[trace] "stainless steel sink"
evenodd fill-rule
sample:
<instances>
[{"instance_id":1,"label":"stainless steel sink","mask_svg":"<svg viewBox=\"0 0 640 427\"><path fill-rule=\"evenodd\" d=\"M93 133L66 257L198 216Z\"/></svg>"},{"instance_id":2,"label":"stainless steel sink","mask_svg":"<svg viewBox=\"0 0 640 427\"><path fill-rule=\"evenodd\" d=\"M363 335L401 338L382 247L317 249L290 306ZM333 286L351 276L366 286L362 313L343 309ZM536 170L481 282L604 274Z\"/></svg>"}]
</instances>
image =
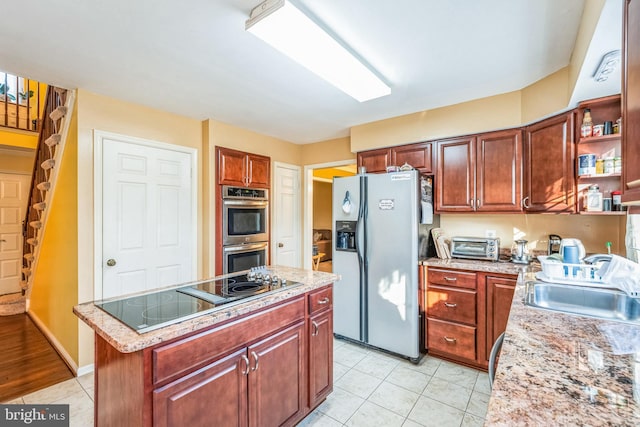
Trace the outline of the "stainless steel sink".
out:
<instances>
[{"instance_id":1,"label":"stainless steel sink","mask_svg":"<svg viewBox=\"0 0 640 427\"><path fill-rule=\"evenodd\" d=\"M526 283L525 304L534 307L556 311L604 319L622 321L640 324L640 299L630 297L623 292L617 290L532 281Z\"/></svg>"}]
</instances>

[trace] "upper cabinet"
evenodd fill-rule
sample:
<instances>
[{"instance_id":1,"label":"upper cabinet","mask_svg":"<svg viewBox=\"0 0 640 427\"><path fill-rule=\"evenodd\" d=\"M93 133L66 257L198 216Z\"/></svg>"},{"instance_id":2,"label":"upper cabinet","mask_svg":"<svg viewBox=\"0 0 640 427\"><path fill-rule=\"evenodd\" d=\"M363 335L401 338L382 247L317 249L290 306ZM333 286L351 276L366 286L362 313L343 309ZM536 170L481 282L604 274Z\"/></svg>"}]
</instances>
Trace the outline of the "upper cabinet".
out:
<instances>
[{"instance_id":1,"label":"upper cabinet","mask_svg":"<svg viewBox=\"0 0 640 427\"><path fill-rule=\"evenodd\" d=\"M357 154L357 163L359 167L365 166L367 173L386 173L386 166L396 166L400 167L406 163L410 165L421 173L429 175L434 173L433 166L433 144L430 142L419 142L421 143L408 144L396 147L364 151Z\"/></svg>"},{"instance_id":2,"label":"upper cabinet","mask_svg":"<svg viewBox=\"0 0 640 427\"><path fill-rule=\"evenodd\" d=\"M529 126L525 127L524 152L524 191L523 206L527 212L575 212L574 140L573 111L550 118Z\"/></svg>"},{"instance_id":3,"label":"upper cabinet","mask_svg":"<svg viewBox=\"0 0 640 427\"><path fill-rule=\"evenodd\" d=\"M257 188L270 188L270 158L268 157L244 152L221 147L217 147L218 184L224 185L243 186Z\"/></svg>"},{"instance_id":4,"label":"upper cabinet","mask_svg":"<svg viewBox=\"0 0 640 427\"><path fill-rule=\"evenodd\" d=\"M603 211L587 211L584 205L584 194L591 185L598 185L600 191L606 199L611 197L611 192L621 190L621 170L613 168L616 163L613 159L619 159L621 155L621 133L613 133L615 128L613 124L621 117L621 105L620 94L581 102L576 109L576 120L575 129L577 142L576 147L577 195L576 207L579 214L603 214ZM604 127L591 136L583 136L581 131L584 115L588 108L594 126ZM583 166L588 166L584 159L588 156L597 159L598 167L580 167L581 156L583 156ZM617 215L625 215L622 211L615 212L609 211L604 214ZM609 126L604 126L605 122Z\"/></svg>"},{"instance_id":5,"label":"upper cabinet","mask_svg":"<svg viewBox=\"0 0 640 427\"><path fill-rule=\"evenodd\" d=\"M471 136L444 140L437 143L437 173L436 186L437 190L436 207L437 212L521 212L521 198L522 132L519 128Z\"/></svg>"},{"instance_id":6,"label":"upper cabinet","mask_svg":"<svg viewBox=\"0 0 640 427\"><path fill-rule=\"evenodd\" d=\"M622 111L622 202L640 204L640 0L626 0L625 5L623 32L623 48L622 52L623 72Z\"/></svg>"},{"instance_id":7,"label":"upper cabinet","mask_svg":"<svg viewBox=\"0 0 640 427\"><path fill-rule=\"evenodd\" d=\"M432 142L424 142L394 147L391 149L392 165L401 166L407 163L424 174L433 174L432 150L433 152Z\"/></svg>"},{"instance_id":8,"label":"upper cabinet","mask_svg":"<svg viewBox=\"0 0 640 427\"><path fill-rule=\"evenodd\" d=\"M359 168L364 167L367 173L382 173L386 172L386 167L391 165L391 150L387 148L385 149L380 149L364 151L357 154L357 164Z\"/></svg>"}]
</instances>

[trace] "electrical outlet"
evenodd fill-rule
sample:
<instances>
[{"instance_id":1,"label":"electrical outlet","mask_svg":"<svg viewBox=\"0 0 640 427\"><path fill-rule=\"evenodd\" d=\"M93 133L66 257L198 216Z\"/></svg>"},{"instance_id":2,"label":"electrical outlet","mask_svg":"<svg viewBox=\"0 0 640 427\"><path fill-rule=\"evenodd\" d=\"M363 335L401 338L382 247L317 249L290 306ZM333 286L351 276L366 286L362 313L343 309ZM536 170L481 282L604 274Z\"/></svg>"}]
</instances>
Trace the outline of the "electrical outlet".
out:
<instances>
[{"instance_id":1,"label":"electrical outlet","mask_svg":"<svg viewBox=\"0 0 640 427\"><path fill-rule=\"evenodd\" d=\"M491 238L495 238L496 236L496 230L485 230L485 237Z\"/></svg>"}]
</instances>

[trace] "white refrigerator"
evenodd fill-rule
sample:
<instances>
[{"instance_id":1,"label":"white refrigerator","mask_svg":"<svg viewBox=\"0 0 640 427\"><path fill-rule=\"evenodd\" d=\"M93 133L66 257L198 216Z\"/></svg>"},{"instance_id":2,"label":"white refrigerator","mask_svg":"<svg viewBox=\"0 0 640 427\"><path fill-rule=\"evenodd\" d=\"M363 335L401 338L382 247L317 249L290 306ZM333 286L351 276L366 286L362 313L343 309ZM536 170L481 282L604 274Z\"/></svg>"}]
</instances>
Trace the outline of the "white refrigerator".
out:
<instances>
[{"instance_id":1,"label":"white refrigerator","mask_svg":"<svg viewBox=\"0 0 640 427\"><path fill-rule=\"evenodd\" d=\"M420 196L418 171L408 171L383 174L365 174L348 177L336 177L333 181L333 224L334 242L332 254L334 272L343 278L334 285L334 332L336 336L350 339L400 355L415 361L419 360L418 251L418 229Z\"/></svg>"}]
</instances>

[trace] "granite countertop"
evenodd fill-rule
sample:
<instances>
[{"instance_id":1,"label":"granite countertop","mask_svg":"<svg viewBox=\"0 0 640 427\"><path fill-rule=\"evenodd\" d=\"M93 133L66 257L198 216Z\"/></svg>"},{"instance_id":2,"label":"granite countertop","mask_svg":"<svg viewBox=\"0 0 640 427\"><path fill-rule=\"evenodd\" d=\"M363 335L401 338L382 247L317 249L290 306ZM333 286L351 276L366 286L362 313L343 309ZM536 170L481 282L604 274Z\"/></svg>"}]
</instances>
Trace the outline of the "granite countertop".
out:
<instances>
[{"instance_id":1,"label":"granite countertop","mask_svg":"<svg viewBox=\"0 0 640 427\"><path fill-rule=\"evenodd\" d=\"M516 264L511 262L497 261L497 262L478 260L460 259L454 258L450 259L430 258L420 260L420 264L430 267L450 268L481 272L497 273L504 274L517 275L524 271L530 270L532 266L538 266L537 262L530 265Z\"/></svg>"},{"instance_id":2,"label":"granite countertop","mask_svg":"<svg viewBox=\"0 0 640 427\"><path fill-rule=\"evenodd\" d=\"M534 279L533 272L521 273L516 288L484 426L569 426L579 425L598 426L640 426L640 353L621 355L614 355L608 340L600 328L629 328L636 331L640 328L625 323L608 321L544 310L524 305L525 281ZM620 338L620 332L616 329L616 336Z\"/></svg>"},{"instance_id":3,"label":"granite countertop","mask_svg":"<svg viewBox=\"0 0 640 427\"><path fill-rule=\"evenodd\" d=\"M291 282L299 282L303 285L284 290L226 308L224 306L219 310L178 323L145 333L139 334L96 306L93 302L80 304L73 308L74 313L97 333L119 351L125 353L134 352L211 326L260 309L267 306L310 291L334 282L340 279L339 275L323 272L276 266L270 266L265 270L271 275L276 275Z\"/></svg>"}]
</instances>

